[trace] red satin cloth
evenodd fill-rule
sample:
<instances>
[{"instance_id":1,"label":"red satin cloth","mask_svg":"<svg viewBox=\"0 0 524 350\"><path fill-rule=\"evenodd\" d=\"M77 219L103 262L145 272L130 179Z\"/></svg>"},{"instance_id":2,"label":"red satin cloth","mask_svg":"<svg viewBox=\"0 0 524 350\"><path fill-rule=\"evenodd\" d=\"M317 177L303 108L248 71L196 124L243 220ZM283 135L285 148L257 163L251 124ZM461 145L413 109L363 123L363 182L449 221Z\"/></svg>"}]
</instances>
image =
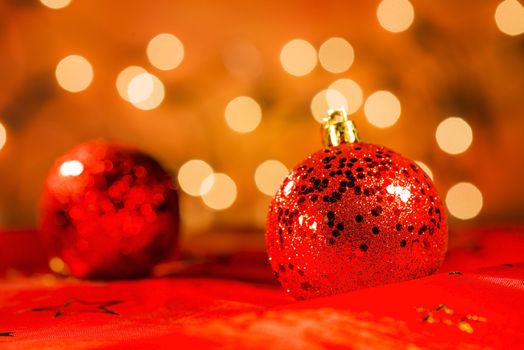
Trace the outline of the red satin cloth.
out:
<instances>
[{"instance_id":1,"label":"red satin cloth","mask_svg":"<svg viewBox=\"0 0 524 350\"><path fill-rule=\"evenodd\" d=\"M45 272L44 258L31 232L0 233L0 270L6 274L0 281L0 349L89 349L196 348L229 348L314 349L337 348L372 349L521 349L524 342L524 235L520 229L465 232L461 241L455 242L440 273L426 278L329 297L297 302L290 298L273 280L263 252L233 254L185 263L166 264L156 271L162 274L171 273L172 277L110 282L82 281L53 277L48 274L18 274L12 270Z\"/></svg>"}]
</instances>

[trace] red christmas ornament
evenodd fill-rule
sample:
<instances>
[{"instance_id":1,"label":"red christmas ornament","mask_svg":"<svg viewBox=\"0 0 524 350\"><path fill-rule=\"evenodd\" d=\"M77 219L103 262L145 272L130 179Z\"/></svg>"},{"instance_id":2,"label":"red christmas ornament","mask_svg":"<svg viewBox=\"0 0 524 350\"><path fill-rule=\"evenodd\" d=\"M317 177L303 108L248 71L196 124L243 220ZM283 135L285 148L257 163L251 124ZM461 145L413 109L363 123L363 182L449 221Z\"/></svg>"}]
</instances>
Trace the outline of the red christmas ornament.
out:
<instances>
[{"instance_id":1,"label":"red christmas ornament","mask_svg":"<svg viewBox=\"0 0 524 350\"><path fill-rule=\"evenodd\" d=\"M266 245L272 269L284 288L296 298L301 299L329 295L426 276L437 271L445 255L448 237L445 213L441 200L430 178L414 162L382 146L359 142L354 125L347 117L344 110L333 110L324 123L324 140L326 147L308 157L291 171L272 200L267 220Z\"/></svg>"},{"instance_id":2,"label":"red christmas ornament","mask_svg":"<svg viewBox=\"0 0 524 350\"><path fill-rule=\"evenodd\" d=\"M153 158L138 151L112 144L97 141L82 144L59 158L47 177L42 198L41 215L41 236L51 255L61 258L66 264L70 273L77 277L100 278L129 278L147 274L155 263L166 256L176 244L179 225L178 198L171 177Z\"/></svg>"}]
</instances>

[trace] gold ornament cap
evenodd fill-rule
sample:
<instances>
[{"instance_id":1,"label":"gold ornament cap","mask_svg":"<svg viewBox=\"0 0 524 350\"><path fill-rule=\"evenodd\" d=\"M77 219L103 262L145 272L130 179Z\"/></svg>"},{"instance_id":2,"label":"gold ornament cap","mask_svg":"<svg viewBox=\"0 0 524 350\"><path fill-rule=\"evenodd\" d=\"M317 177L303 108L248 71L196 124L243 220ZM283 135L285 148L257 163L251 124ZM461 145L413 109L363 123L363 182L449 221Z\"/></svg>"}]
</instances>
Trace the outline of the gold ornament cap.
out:
<instances>
[{"instance_id":1,"label":"gold ornament cap","mask_svg":"<svg viewBox=\"0 0 524 350\"><path fill-rule=\"evenodd\" d=\"M359 141L357 130L355 125L352 121L348 119L347 114L344 108L328 109L328 115L323 119L322 130L322 140L324 147L338 146L342 143L353 143Z\"/></svg>"}]
</instances>

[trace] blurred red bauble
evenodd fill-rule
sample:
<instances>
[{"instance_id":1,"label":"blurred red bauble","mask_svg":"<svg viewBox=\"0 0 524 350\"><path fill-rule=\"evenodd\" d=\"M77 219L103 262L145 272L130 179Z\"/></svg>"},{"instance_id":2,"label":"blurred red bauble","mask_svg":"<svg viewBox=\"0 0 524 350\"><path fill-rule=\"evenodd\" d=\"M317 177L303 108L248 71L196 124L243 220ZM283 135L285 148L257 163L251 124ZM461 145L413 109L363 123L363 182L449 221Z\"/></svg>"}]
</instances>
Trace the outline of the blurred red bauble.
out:
<instances>
[{"instance_id":1,"label":"blurred red bauble","mask_svg":"<svg viewBox=\"0 0 524 350\"><path fill-rule=\"evenodd\" d=\"M430 178L412 161L384 147L359 142L352 122L348 120L343 111L333 111L325 125L326 148L311 155L293 169L283 183L272 201L267 219L266 244L272 269L284 288L296 298L301 299L347 292L353 290L426 276L438 270L445 256L448 236L445 214L441 200Z\"/></svg>"},{"instance_id":2,"label":"blurred red bauble","mask_svg":"<svg viewBox=\"0 0 524 350\"><path fill-rule=\"evenodd\" d=\"M141 152L121 146L99 141L95 141L80 145L59 158L47 177L42 198L41 213L41 235L50 255L61 258L72 275L85 278L130 278L146 275L155 263L168 255L177 244L179 224L178 196L170 176L153 158Z\"/></svg>"}]
</instances>

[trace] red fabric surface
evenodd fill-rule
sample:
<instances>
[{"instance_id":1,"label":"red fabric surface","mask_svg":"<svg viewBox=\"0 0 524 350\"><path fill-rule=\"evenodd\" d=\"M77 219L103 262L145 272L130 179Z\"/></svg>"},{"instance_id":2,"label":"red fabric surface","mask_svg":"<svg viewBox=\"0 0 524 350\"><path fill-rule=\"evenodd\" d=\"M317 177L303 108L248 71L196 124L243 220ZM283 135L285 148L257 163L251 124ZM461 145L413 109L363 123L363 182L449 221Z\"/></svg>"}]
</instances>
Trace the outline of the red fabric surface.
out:
<instances>
[{"instance_id":1,"label":"red fabric surface","mask_svg":"<svg viewBox=\"0 0 524 350\"><path fill-rule=\"evenodd\" d=\"M166 264L160 271L173 273L173 277L108 282L82 281L53 277L47 274L17 275L11 272L0 282L0 348L10 349L173 348L184 346L195 348L311 348L353 348L357 349L398 348L520 349L524 341L524 320L521 315L524 310L524 262L524 237L519 230L492 230L484 232L474 231L452 247L441 273L426 278L328 297L297 302L292 299L271 279L264 254L239 254L187 264ZM3 254L2 264L8 261ZM479 267L484 264L497 266Z\"/></svg>"}]
</instances>

